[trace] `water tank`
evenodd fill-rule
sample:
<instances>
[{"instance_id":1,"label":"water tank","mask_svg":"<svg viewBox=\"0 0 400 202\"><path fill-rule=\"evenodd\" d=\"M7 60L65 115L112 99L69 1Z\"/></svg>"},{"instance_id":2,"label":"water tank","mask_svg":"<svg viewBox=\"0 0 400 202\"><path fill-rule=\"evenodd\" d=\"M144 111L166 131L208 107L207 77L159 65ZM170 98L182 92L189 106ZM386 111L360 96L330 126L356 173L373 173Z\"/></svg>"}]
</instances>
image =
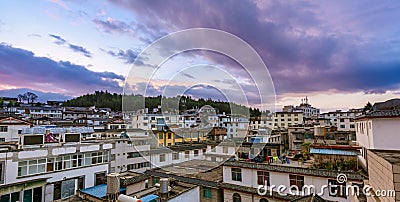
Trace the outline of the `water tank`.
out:
<instances>
[{"instance_id":1,"label":"water tank","mask_svg":"<svg viewBox=\"0 0 400 202\"><path fill-rule=\"evenodd\" d=\"M142 200L136 198L136 196L134 197L132 197L121 194L120 196L119 194L118 201L119 202L142 202Z\"/></svg>"},{"instance_id":2,"label":"water tank","mask_svg":"<svg viewBox=\"0 0 400 202\"><path fill-rule=\"evenodd\" d=\"M168 189L169 185L169 179L167 178L161 178L160 181L160 192L161 194L165 194L168 193L169 187Z\"/></svg>"},{"instance_id":3,"label":"water tank","mask_svg":"<svg viewBox=\"0 0 400 202\"><path fill-rule=\"evenodd\" d=\"M119 193L120 189L120 174L118 173L111 173L107 175L107 194L115 194Z\"/></svg>"}]
</instances>

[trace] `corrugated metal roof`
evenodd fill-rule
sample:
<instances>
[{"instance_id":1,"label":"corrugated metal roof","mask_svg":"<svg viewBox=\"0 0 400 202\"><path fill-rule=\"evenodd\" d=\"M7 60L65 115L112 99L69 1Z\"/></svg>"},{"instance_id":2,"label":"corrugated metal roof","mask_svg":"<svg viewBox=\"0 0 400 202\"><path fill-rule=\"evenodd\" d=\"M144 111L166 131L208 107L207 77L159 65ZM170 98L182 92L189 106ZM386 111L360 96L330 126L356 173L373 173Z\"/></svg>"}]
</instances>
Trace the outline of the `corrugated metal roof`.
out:
<instances>
[{"instance_id":1,"label":"corrugated metal roof","mask_svg":"<svg viewBox=\"0 0 400 202\"><path fill-rule=\"evenodd\" d=\"M357 152L353 151L345 150L329 149L313 148L311 148L310 151L311 154L318 154L335 155L339 155L352 156L356 156L358 155Z\"/></svg>"},{"instance_id":2,"label":"corrugated metal roof","mask_svg":"<svg viewBox=\"0 0 400 202\"><path fill-rule=\"evenodd\" d=\"M94 196L98 198L102 198L106 196L107 194L107 185L105 184L101 184L96 186L80 190L82 192L89 195ZM120 188L120 191L122 191L126 190L126 188Z\"/></svg>"},{"instance_id":3,"label":"corrugated metal roof","mask_svg":"<svg viewBox=\"0 0 400 202\"><path fill-rule=\"evenodd\" d=\"M143 200L141 201L144 202L149 202L155 199L158 199L159 197L159 196L152 194L145 196L139 199Z\"/></svg>"}]
</instances>

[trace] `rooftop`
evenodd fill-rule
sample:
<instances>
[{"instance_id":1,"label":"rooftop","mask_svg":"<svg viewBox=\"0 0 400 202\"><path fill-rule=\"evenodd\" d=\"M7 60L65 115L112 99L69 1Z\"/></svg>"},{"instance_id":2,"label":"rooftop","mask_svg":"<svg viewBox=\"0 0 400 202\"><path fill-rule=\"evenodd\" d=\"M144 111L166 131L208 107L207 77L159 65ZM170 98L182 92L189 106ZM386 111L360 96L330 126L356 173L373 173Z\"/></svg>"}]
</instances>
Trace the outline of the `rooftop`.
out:
<instances>
[{"instance_id":1,"label":"rooftop","mask_svg":"<svg viewBox=\"0 0 400 202\"><path fill-rule=\"evenodd\" d=\"M373 111L363 115L359 116L355 118L357 120L371 118L400 118L400 110L386 110L384 111Z\"/></svg>"},{"instance_id":2,"label":"rooftop","mask_svg":"<svg viewBox=\"0 0 400 202\"><path fill-rule=\"evenodd\" d=\"M370 151L383 158L390 163L394 165L400 165L400 151L388 150L370 150Z\"/></svg>"},{"instance_id":3,"label":"rooftop","mask_svg":"<svg viewBox=\"0 0 400 202\"><path fill-rule=\"evenodd\" d=\"M93 196L97 198L102 198L106 196L107 194L107 185L105 184L101 184L96 186L80 190L83 193ZM120 188L120 191L124 191L127 189L125 188Z\"/></svg>"}]
</instances>

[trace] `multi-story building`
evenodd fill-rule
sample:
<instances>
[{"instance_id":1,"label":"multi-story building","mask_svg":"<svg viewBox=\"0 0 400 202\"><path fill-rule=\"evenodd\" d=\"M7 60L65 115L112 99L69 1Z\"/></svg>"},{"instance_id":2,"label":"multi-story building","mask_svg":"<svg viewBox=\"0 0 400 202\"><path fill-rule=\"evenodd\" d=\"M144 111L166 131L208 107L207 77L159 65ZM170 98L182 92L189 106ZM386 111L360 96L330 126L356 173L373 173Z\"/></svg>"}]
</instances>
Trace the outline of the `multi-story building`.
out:
<instances>
[{"instance_id":1,"label":"multi-story building","mask_svg":"<svg viewBox=\"0 0 400 202\"><path fill-rule=\"evenodd\" d=\"M19 134L21 134L21 131L26 128L30 128L32 124L28 122L22 120L11 116L6 116L8 117L4 117L0 118L0 142L9 142L13 141L17 142L19 138Z\"/></svg>"},{"instance_id":2,"label":"multi-story building","mask_svg":"<svg viewBox=\"0 0 400 202\"><path fill-rule=\"evenodd\" d=\"M76 190L104 183L104 178L108 170L109 155L112 144L100 142L96 142L86 143L80 142L80 137L74 135L68 136L64 136L63 142L44 143L44 134L28 134L20 136L20 144L16 145L8 145L7 149L0 152L1 175L0 186L0 197L2 201L25 201L30 202L55 201L67 198L75 194Z\"/></svg>"},{"instance_id":3,"label":"multi-story building","mask_svg":"<svg viewBox=\"0 0 400 202\"><path fill-rule=\"evenodd\" d=\"M354 117L341 117L341 116L336 119L337 121L337 123L335 125L337 126L337 130L340 131L355 131L355 128Z\"/></svg>"},{"instance_id":4,"label":"multi-story building","mask_svg":"<svg viewBox=\"0 0 400 202\"><path fill-rule=\"evenodd\" d=\"M300 165L292 164L290 166L270 165L266 163L253 163L241 161L235 162L225 162L223 165L223 182L220 184L224 194L224 201L230 202L243 201L292 201L308 195L312 195L316 192L323 200L336 201L351 201L351 198L341 191L333 191L341 188L330 185L342 185L343 188L354 183L363 183L363 178L361 174L354 172L346 172L322 170L309 168L305 168ZM341 183L337 181L338 174L346 174L347 180ZM278 193L278 187L286 187L280 190L281 194ZM269 188L259 189L260 186L264 187L265 185ZM321 189L326 185L326 189Z\"/></svg>"},{"instance_id":5,"label":"multi-story building","mask_svg":"<svg viewBox=\"0 0 400 202\"><path fill-rule=\"evenodd\" d=\"M349 125L354 124L354 120L353 120L356 116L360 116L362 113L362 109L351 109L347 111L338 110L330 112L328 112L320 114L320 117L323 118L328 119L330 120L330 124L339 128L341 127L342 123L340 119L343 118L345 119L348 118L349 124L344 127L347 128L346 126L351 126Z\"/></svg>"},{"instance_id":6,"label":"multi-story building","mask_svg":"<svg viewBox=\"0 0 400 202\"><path fill-rule=\"evenodd\" d=\"M136 114L131 117L132 124L131 122L132 129L133 128L137 128L145 130L153 130L157 129L157 124L161 123L160 122L164 123L169 126L176 125L180 128L186 127L183 125L185 124L184 117L180 115L170 114Z\"/></svg>"},{"instance_id":7,"label":"multi-story building","mask_svg":"<svg viewBox=\"0 0 400 202\"><path fill-rule=\"evenodd\" d=\"M220 116L220 127L225 127L227 130L227 136L228 138L241 137L245 137L247 134L249 125L249 121L247 118L232 116Z\"/></svg>"},{"instance_id":8,"label":"multi-story building","mask_svg":"<svg viewBox=\"0 0 400 202\"><path fill-rule=\"evenodd\" d=\"M273 116L273 120L274 128L286 128L294 126L301 126L303 123L303 112L275 112Z\"/></svg>"},{"instance_id":9,"label":"multi-story building","mask_svg":"<svg viewBox=\"0 0 400 202\"><path fill-rule=\"evenodd\" d=\"M400 142L400 137L397 132L400 131L400 111L395 110L393 111L375 111L365 115L360 116L355 118L356 138L358 143L362 148L360 159L362 166L367 169L368 159L367 154L368 156L367 150L371 149L394 150L400 150L400 145L397 143Z\"/></svg>"},{"instance_id":10,"label":"multi-story building","mask_svg":"<svg viewBox=\"0 0 400 202\"><path fill-rule=\"evenodd\" d=\"M309 101L307 97L303 99L300 105L295 107L291 105L287 106L284 106L283 109L284 112L302 112L304 118L309 118L318 117L320 113L320 109L313 107L309 103Z\"/></svg>"},{"instance_id":11,"label":"multi-story building","mask_svg":"<svg viewBox=\"0 0 400 202\"><path fill-rule=\"evenodd\" d=\"M31 118L38 118L42 117L57 118L62 118L62 109L57 107L45 106L27 106L25 107L21 107L21 108L17 110L19 114L21 114L24 116Z\"/></svg>"}]
</instances>

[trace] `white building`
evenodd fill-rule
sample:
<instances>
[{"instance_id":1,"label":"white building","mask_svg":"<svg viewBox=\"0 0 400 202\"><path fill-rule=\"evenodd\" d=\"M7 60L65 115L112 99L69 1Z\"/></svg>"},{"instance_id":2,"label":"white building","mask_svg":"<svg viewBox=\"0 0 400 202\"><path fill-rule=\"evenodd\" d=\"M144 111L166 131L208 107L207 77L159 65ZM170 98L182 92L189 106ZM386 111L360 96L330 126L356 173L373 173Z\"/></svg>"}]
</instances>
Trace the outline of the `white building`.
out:
<instances>
[{"instance_id":1,"label":"white building","mask_svg":"<svg viewBox=\"0 0 400 202\"><path fill-rule=\"evenodd\" d=\"M168 126L175 125L176 125L181 128L184 127L184 117L180 115L170 114L136 114L131 117L132 124L131 122L131 128L137 128L145 130L153 130L157 129L157 124L162 122L163 123L167 124Z\"/></svg>"},{"instance_id":2,"label":"white building","mask_svg":"<svg viewBox=\"0 0 400 202\"><path fill-rule=\"evenodd\" d=\"M2 200L21 201L28 201L26 202L37 201L44 202L67 198L75 193L77 189L82 189L87 187L91 187L97 184L104 183L103 178L108 172L109 152L112 147L112 144L97 142L99 143L72 143L64 144L58 143L41 146L37 145L23 146L19 149L9 149L0 153L1 174L2 178L0 182L0 196Z\"/></svg>"},{"instance_id":3,"label":"white building","mask_svg":"<svg viewBox=\"0 0 400 202\"><path fill-rule=\"evenodd\" d=\"M354 117L338 117L337 120L336 126L338 131L355 131L355 128Z\"/></svg>"},{"instance_id":4,"label":"white building","mask_svg":"<svg viewBox=\"0 0 400 202\"><path fill-rule=\"evenodd\" d=\"M355 118L356 138L358 143L362 148L360 160L364 168L367 169L367 150L371 149L394 150L400 150L400 138L399 134L400 128L400 111L377 111L369 114L365 115Z\"/></svg>"},{"instance_id":5,"label":"white building","mask_svg":"<svg viewBox=\"0 0 400 202\"><path fill-rule=\"evenodd\" d=\"M22 130L26 128L30 128L31 127L31 123L10 116L8 117L0 118L0 142L9 142L13 141L17 142L19 138L19 134L21 134Z\"/></svg>"},{"instance_id":6,"label":"white building","mask_svg":"<svg viewBox=\"0 0 400 202\"><path fill-rule=\"evenodd\" d=\"M283 109L284 112L301 112L303 113L303 117L308 118L318 117L320 113L320 109L313 107L309 103L309 101L307 97L301 100L302 101L300 105L295 107L290 105L291 106L284 106Z\"/></svg>"},{"instance_id":7,"label":"white building","mask_svg":"<svg viewBox=\"0 0 400 202\"><path fill-rule=\"evenodd\" d=\"M345 118L353 119L357 116L360 116L362 113L362 109L351 109L348 111L344 111L338 110L324 113L320 114L321 119L322 118L329 119L331 124L332 125L338 127L339 130L340 126L340 118ZM350 122L350 124L354 124L354 122L353 120L349 120Z\"/></svg>"},{"instance_id":8,"label":"white building","mask_svg":"<svg viewBox=\"0 0 400 202\"><path fill-rule=\"evenodd\" d=\"M286 128L294 126L298 126L303 124L303 113L301 112L275 112L273 116L273 120L274 128Z\"/></svg>"},{"instance_id":9,"label":"white building","mask_svg":"<svg viewBox=\"0 0 400 202\"><path fill-rule=\"evenodd\" d=\"M341 185L345 187L352 184L354 182L361 183L363 179L359 173L351 172L345 172L320 170L303 168L296 166L287 166L269 165L265 163L230 162L223 163L223 175L224 201L228 202L241 201L291 201L301 196L309 195L315 192L325 200L344 202L345 201L351 201L351 198L344 193L340 195L340 190L334 194L334 190L330 193L328 189L336 189L332 187L321 189L325 186L331 185ZM261 195L251 191L265 185L269 186L268 190L272 190L272 197L269 192ZM348 180L341 184L338 183L337 178L339 173L346 174ZM282 190L282 194L278 193L278 186L287 188ZM300 192L295 189L291 189L292 186L296 186Z\"/></svg>"}]
</instances>

